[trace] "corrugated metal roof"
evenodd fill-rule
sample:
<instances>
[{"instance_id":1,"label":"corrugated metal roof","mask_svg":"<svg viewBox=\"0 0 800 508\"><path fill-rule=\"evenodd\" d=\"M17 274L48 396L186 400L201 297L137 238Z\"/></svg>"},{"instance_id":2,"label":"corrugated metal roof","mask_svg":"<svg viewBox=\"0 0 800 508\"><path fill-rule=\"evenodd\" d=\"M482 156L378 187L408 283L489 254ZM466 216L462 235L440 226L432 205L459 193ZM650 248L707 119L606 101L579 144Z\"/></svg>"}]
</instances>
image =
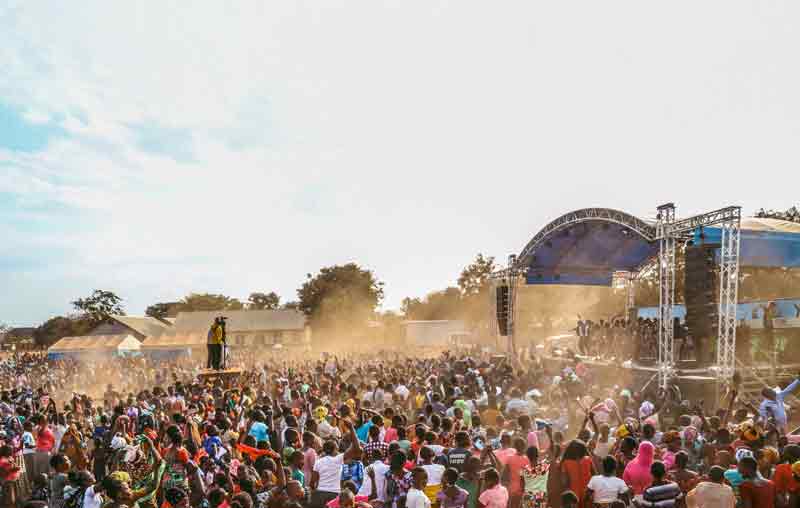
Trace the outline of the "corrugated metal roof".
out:
<instances>
[{"instance_id":1,"label":"corrugated metal roof","mask_svg":"<svg viewBox=\"0 0 800 508\"><path fill-rule=\"evenodd\" d=\"M787 233L800 234L800 223L778 219L764 218L749 217L741 219L741 230L759 231L779 233Z\"/></svg>"},{"instance_id":2,"label":"corrugated metal roof","mask_svg":"<svg viewBox=\"0 0 800 508\"><path fill-rule=\"evenodd\" d=\"M144 340L141 345L141 349L182 349L196 347L205 347L207 342L207 334L191 333L189 334L164 334L160 336L149 337Z\"/></svg>"},{"instance_id":3,"label":"corrugated metal roof","mask_svg":"<svg viewBox=\"0 0 800 508\"><path fill-rule=\"evenodd\" d=\"M154 318L147 316L131 316L111 315L111 319L115 320L133 330L147 337L161 334L164 330L169 328L168 325Z\"/></svg>"},{"instance_id":4,"label":"corrugated metal roof","mask_svg":"<svg viewBox=\"0 0 800 508\"><path fill-rule=\"evenodd\" d=\"M165 334L187 334L200 333L204 337L216 317L221 315L228 317L226 330L228 334L239 332L296 330L303 330L305 326L305 315L301 312L293 310L244 310L240 311L179 312L173 327L166 329Z\"/></svg>"},{"instance_id":5,"label":"corrugated metal roof","mask_svg":"<svg viewBox=\"0 0 800 508\"><path fill-rule=\"evenodd\" d=\"M48 349L48 352L89 351L136 350L140 348L140 342L132 335L127 334L125 335L114 335L82 336L64 337Z\"/></svg>"}]
</instances>

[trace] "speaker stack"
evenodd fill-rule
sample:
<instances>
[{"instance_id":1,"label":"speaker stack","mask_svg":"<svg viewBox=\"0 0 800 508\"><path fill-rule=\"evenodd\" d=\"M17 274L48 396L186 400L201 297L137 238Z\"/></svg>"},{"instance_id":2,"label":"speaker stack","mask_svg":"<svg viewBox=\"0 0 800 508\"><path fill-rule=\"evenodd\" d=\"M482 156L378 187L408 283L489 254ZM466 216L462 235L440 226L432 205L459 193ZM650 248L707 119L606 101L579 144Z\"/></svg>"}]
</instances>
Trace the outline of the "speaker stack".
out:
<instances>
[{"instance_id":1,"label":"speaker stack","mask_svg":"<svg viewBox=\"0 0 800 508\"><path fill-rule=\"evenodd\" d=\"M711 339L716 337L718 329L718 305L715 300L718 293L718 268L716 260L716 250L720 248L720 244L705 243L705 244L688 246L685 253L684 292L684 300L686 308L686 325L689 333L694 339L698 360L703 361L702 352L707 350L704 345L712 343Z\"/></svg>"},{"instance_id":2,"label":"speaker stack","mask_svg":"<svg viewBox=\"0 0 800 508\"><path fill-rule=\"evenodd\" d=\"M499 336L508 336L508 322L509 300L509 287L504 285L496 287L496 313L498 325Z\"/></svg>"}]
</instances>

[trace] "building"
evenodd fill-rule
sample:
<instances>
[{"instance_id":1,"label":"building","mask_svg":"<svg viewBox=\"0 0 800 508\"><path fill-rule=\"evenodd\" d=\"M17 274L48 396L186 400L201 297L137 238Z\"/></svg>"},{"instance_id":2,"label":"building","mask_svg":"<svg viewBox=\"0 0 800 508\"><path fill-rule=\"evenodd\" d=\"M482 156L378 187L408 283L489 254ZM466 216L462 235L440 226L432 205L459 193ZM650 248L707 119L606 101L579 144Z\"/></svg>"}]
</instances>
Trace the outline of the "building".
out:
<instances>
[{"instance_id":1,"label":"building","mask_svg":"<svg viewBox=\"0 0 800 508\"><path fill-rule=\"evenodd\" d=\"M105 321L101 323L89 332L88 336L119 336L132 335L140 341L144 341L148 337L160 335L171 326L168 323L149 316L131 316L111 315Z\"/></svg>"},{"instance_id":2,"label":"building","mask_svg":"<svg viewBox=\"0 0 800 508\"><path fill-rule=\"evenodd\" d=\"M463 321L455 320L413 320L403 322L405 344L426 347L448 347L454 344L457 339L464 336L469 335Z\"/></svg>"},{"instance_id":3,"label":"building","mask_svg":"<svg viewBox=\"0 0 800 508\"><path fill-rule=\"evenodd\" d=\"M48 359L55 359L70 357L90 357L94 358L105 357L125 356L135 354L139 352L141 344L137 337L130 335L99 335L64 337L48 348Z\"/></svg>"},{"instance_id":4,"label":"building","mask_svg":"<svg viewBox=\"0 0 800 508\"><path fill-rule=\"evenodd\" d=\"M143 351L149 352L160 351L182 351L200 349L205 350L208 332L215 318L219 316L227 316L227 345L232 349L249 348L304 347L310 343L310 329L307 325L305 315L301 312L294 310L242 310L240 311L214 311L180 312L176 318L173 326L166 329L159 334L148 337L143 344Z\"/></svg>"}]
</instances>

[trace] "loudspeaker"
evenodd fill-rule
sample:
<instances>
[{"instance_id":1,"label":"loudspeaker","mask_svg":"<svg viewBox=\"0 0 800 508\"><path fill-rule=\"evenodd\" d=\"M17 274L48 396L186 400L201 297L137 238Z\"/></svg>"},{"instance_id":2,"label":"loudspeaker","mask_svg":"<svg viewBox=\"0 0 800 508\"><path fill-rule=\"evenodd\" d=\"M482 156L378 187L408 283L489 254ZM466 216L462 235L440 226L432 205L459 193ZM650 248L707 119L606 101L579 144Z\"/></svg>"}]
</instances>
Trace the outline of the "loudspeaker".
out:
<instances>
[{"instance_id":1,"label":"loudspeaker","mask_svg":"<svg viewBox=\"0 0 800 508\"><path fill-rule=\"evenodd\" d=\"M508 286L498 286L496 289L496 312L498 325L499 335L504 336L508 336L508 321L509 299L509 290Z\"/></svg>"},{"instance_id":2,"label":"loudspeaker","mask_svg":"<svg viewBox=\"0 0 800 508\"><path fill-rule=\"evenodd\" d=\"M718 320L718 305L715 301L717 296L718 276L718 270L716 260L716 250L722 245L706 243L704 244L688 246L685 253L684 290L684 300L686 307L686 324L689 332L694 339L698 350L702 350L702 341L717 336Z\"/></svg>"}]
</instances>

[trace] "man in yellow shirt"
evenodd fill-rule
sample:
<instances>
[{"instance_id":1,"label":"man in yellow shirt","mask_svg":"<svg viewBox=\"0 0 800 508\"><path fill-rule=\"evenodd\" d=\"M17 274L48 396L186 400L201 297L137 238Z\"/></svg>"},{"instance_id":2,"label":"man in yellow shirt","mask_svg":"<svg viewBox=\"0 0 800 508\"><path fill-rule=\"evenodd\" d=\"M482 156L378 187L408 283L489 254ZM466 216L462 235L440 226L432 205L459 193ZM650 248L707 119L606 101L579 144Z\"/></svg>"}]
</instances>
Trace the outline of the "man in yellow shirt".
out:
<instances>
[{"instance_id":1,"label":"man in yellow shirt","mask_svg":"<svg viewBox=\"0 0 800 508\"><path fill-rule=\"evenodd\" d=\"M208 338L209 363L211 368L219 371L222 367L222 359L225 335L224 330L224 324L221 318L216 318L209 331Z\"/></svg>"}]
</instances>

